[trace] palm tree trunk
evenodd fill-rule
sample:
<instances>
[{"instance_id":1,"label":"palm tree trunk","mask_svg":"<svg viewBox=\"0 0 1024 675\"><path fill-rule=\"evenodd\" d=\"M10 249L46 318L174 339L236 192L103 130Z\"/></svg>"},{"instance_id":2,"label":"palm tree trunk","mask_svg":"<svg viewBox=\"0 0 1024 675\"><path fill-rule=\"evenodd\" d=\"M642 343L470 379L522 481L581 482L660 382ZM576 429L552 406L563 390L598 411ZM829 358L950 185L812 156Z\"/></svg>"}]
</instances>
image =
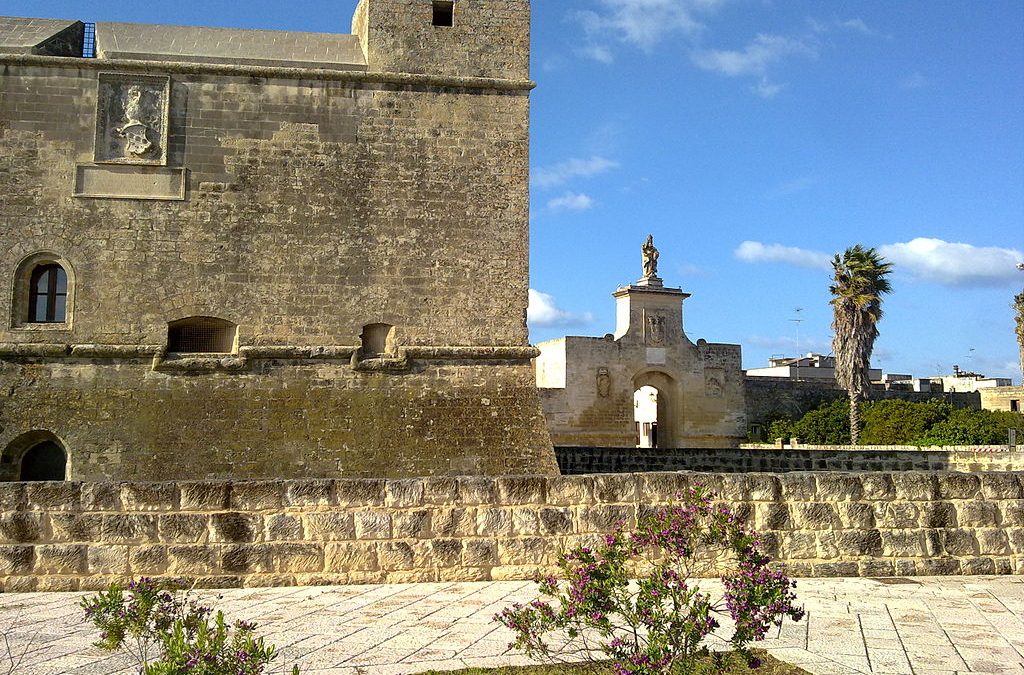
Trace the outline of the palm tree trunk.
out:
<instances>
[{"instance_id":1,"label":"palm tree trunk","mask_svg":"<svg viewBox=\"0 0 1024 675\"><path fill-rule=\"evenodd\" d=\"M850 433L852 445L858 445L861 425L860 416L860 411L859 406L861 398L860 392L850 390Z\"/></svg>"}]
</instances>

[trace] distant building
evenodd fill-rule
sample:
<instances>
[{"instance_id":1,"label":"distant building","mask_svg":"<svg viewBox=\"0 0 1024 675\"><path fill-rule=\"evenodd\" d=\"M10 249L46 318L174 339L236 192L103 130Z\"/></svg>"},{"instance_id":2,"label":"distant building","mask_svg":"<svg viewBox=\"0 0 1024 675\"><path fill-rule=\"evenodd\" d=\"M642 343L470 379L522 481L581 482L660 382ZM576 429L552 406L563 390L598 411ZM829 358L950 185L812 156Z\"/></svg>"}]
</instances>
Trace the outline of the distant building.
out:
<instances>
[{"instance_id":1,"label":"distant building","mask_svg":"<svg viewBox=\"0 0 1024 675\"><path fill-rule=\"evenodd\" d=\"M784 378L799 380L826 381L835 382L835 357L813 353L809 353L805 356L799 357L774 357L769 360L769 366L764 368L747 369L746 373L747 377L761 377ZM873 368L868 370L871 382L882 382L882 370Z\"/></svg>"},{"instance_id":2,"label":"distant building","mask_svg":"<svg viewBox=\"0 0 1024 675\"><path fill-rule=\"evenodd\" d=\"M1023 412L1022 403L1024 399L1024 386L1001 386L980 389L981 404L984 409L996 411Z\"/></svg>"},{"instance_id":3,"label":"distant building","mask_svg":"<svg viewBox=\"0 0 1024 675\"><path fill-rule=\"evenodd\" d=\"M933 392L939 386L939 391L948 392L973 392L983 389L989 389L999 387L1010 387L1013 379L1007 378L991 378L977 373L960 370L959 366L953 365L953 375L941 375L928 378L933 386Z\"/></svg>"}]
</instances>

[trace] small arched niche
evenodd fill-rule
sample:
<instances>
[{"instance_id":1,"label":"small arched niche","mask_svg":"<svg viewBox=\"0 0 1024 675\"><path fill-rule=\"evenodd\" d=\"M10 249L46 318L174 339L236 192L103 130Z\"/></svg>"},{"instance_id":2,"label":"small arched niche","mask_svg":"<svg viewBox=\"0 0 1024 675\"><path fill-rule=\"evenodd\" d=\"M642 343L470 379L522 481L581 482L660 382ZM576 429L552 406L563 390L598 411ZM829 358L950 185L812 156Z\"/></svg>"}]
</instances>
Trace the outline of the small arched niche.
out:
<instances>
[{"instance_id":1,"label":"small arched niche","mask_svg":"<svg viewBox=\"0 0 1024 675\"><path fill-rule=\"evenodd\" d=\"M4 479L20 481L63 481L67 479L68 455L63 444L54 434L46 431L32 431L18 437L8 445L3 454Z\"/></svg>"},{"instance_id":2,"label":"small arched niche","mask_svg":"<svg viewBox=\"0 0 1024 675\"><path fill-rule=\"evenodd\" d=\"M378 358L395 354L395 329L393 325L382 323L364 325L361 336L361 346L360 350L363 358Z\"/></svg>"},{"instance_id":3,"label":"small arched niche","mask_svg":"<svg viewBox=\"0 0 1024 675\"><path fill-rule=\"evenodd\" d=\"M206 316L195 316L172 321L168 325L167 351L173 353L207 353L226 354L235 352L237 345L237 325L228 320Z\"/></svg>"}]
</instances>

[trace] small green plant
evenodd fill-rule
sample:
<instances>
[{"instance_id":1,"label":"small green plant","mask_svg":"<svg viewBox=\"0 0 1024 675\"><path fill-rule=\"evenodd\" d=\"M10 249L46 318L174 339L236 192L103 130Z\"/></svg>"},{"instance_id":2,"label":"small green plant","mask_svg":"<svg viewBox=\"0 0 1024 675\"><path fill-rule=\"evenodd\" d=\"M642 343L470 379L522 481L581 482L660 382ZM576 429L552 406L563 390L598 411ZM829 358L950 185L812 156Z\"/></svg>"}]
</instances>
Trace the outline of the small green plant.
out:
<instances>
[{"instance_id":1,"label":"small green plant","mask_svg":"<svg viewBox=\"0 0 1024 675\"><path fill-rule=\"evenodd\" d=\"M255 635L256 623L238 621L229 627L222 612L202 605L187 592L160 584L148 578L141 578L125 587L115 583L106 591L83 599L80 604L85 612L85 617L101 630L101 638L95 645L109 651L125 650L139 662L139 675L262 675L277 655L274 647ZM293 666L292 675L299 675L299 666Z\"/></svg>"},{"instance_id":2,"label":"small green plant","mask_svg":"<svg viewBox=\"0 0 1024 675\"><path fill-rule=\"evenodd\" d=\"M804 611L793 604L795 583L769 565L769 558L762 552L758 535L747 530L727 505L714 502L714 494L699 484L680 497L680 502L657 510L641 519L636 530L628 533L622 525L598 546L577 548L559 558L560 579L553 576L538 580L541 597L526 605L514 604L494 617L516 634L511 646L532 655L554 659L611 659L617 675L652 675L670 673L720 673L738 658L755 667L757 660L747 645L764 638L771 625L780 625L786 617L800 621ZM733 622L729 652L711 654L704 640L718 629L724 616ZM697 580L713 572L721 574L723 591L716 595L702 590Z\"/></svg>"}]
</instances>

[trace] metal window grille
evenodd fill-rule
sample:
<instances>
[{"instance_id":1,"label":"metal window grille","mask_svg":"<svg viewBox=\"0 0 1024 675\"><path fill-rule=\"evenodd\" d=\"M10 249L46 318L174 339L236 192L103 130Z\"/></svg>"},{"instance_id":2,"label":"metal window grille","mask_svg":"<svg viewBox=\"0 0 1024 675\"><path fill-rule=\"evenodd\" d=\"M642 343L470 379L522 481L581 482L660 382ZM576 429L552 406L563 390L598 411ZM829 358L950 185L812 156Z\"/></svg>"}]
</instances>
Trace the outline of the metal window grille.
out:
<instances>
[{"instance_id":1,"label":"metal window grille","mask_svg":"<svg viewBox=\"0 0 1024 675\"><path fill-rule=\"evenodd\" d=\"M224 321L210 318L196 318L179 322L170 326L168 333L168 351L178 353L229 353L233 351L235 329L234 325Z\"/></svg>"},{"instance_id":2,"label":"metal window grille","mask_svg":"<svg viewBox=\"0 0 1024 675\"><path fill-rule=\"evenodd\" d=\"M96 24L92 22L85 22L84 27L82 58L96 58Z\"/></svg>"}]
</instances>

